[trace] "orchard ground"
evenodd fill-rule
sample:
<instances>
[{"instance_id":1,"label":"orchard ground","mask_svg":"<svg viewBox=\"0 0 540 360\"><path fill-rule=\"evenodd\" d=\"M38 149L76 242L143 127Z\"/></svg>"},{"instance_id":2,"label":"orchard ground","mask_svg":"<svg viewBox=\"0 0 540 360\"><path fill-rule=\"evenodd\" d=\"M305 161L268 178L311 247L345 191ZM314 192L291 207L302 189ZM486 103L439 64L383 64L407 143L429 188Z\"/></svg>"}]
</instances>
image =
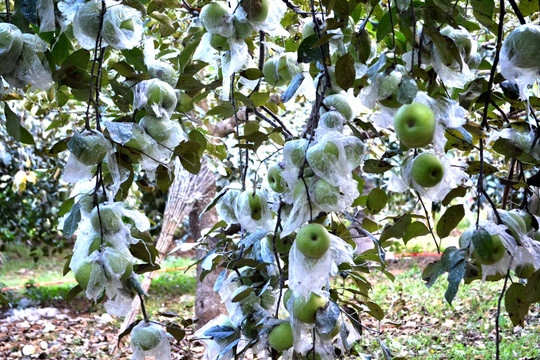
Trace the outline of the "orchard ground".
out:
<instances>
[{"instance_id":1,"label":"orchard ground","mask_svg":"<svg viewBox=\"0 0 540 360\"><path fill-rule=\"evenodd\" d=\"M501 284L476 282L462 287L451 308L444 299L445 280L441 279L430 289L426 288L421 278L422 269L434 258L404 258L389 261L390 270L396 277L394 283L378 272L368 278L374 284L371 294L374 301L381 304L388 317L379 324L366 316L364 325L381 332L379 336L395 355L413 359L492 359L495 351L495 317ZM0 313L0 359L111 359L110 350L114 345L121 320L107 315L101 305L94 306L80 295L67 305L63 299L73 284L43 287L31 287L2 294L18 309L29 305L26 312L14 312L5 306ZM154 315L161 311L178 314L186 318L194 317L194 296L196 283L193 270L162 273L152 282L147 308ZM43 257L35 264L24 246L8 246L0 272L1 287L30 283L39 283L72 278L72 273L63 278L60 271L63 256ZM513 329L505 311L501 315L502 340L501 359L540 360L540 306L536 305L528 317L526 326ZM183 343L172 342L173 359L201 359L203 354L203 345L194 338L193 331L189 331ZM376 339L366 331L358 345L361 353L379 354L375 358L382 358ZM190 265L194 260L183 257L172 257L162 267L166 269ZM425 242L416 241L400 251L432 251ZM128 343L124 340L115 358L128 359L132 355ZM29 353L33 351L33 355L22 356L24 345ZM158 317L160 321L168 321L163 317Z\"/></svg>"}]
</instances>

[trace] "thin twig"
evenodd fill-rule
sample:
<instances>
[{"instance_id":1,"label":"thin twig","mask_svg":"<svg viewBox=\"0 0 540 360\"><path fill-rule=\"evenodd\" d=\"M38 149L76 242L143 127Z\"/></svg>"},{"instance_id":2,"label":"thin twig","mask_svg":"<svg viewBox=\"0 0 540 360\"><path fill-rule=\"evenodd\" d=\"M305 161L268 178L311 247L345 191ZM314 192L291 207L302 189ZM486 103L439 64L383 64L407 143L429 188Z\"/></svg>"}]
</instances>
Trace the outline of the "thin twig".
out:
<instances>
[{"instance_id":1,"label":"thin twig","mask_svg":"<svg viewBox=\"0 0 540 360\"><path fill-rule=\"evenodd\" d=\"M391 9L392 5L392 4L391 0L388 0L387 3L388 10L391 28L392 32L393 48L393 56L394 68L397 64L396 49L396 42L395 35L394 22Z\"/></svg>"},{"instance_id":2,"label":"thin twig","mask_svg":"<svg viewBox=\"0 0 540 360\"><path fill-rule=\"evenodd\" d=\"M501 305L504 294L506 290L507 283L510 276L510 269L508 269L507 272L505 279L504 285L499 297L498 302L497 309L495 326L496 330L496 360L500 360L500 328L499 319L501 311Z\"/></svg>"},{"instance_id":3,"label":"thin twig","mask_svg":"<svg viewBox=\"0 0 540 360\"><path fill-rule=\"evenodd\" d=\"M11 15L10 4L10 0L5 0L6 10L6 17L7 23L11 23Z\"/></svg>"},{"instance_id":4,"label":"thin twig","mask_svg":"<svg viewBox=\"0 0 540 360\"><path fill-rule=\"evenodd\" d=\"M140 302L141 304L141 308L144 320L147 324L149 321L149 319L146 310L143 296L141 294L137 294L139 295Z\"/></svg>"},{"instance_id":5,"label":"thin twig","mask_svg":"<svg viewBox=\"0 0 540 360\"><path fill-rule=\"evenodd\" d=\"M440 255L441 251L441 250L437 241L435 237L433 229L431 225L430 218L429 214L425 205L422 198L418 192L417 191L417 196L420 202L425 214L428 227L428 229L433 239L437 249L437 251Z\"/></svg>"},{"instance_id":6,"label":"thin twig","mask_svg":"<svg viewBox=\"0 0 540 360\"><path fill-rule=\"evenodd\" d=\"M520 23L522 25L526 24L526 21L521 12L518 6L515 1L516 0L509 0L510 3L512 8Z\"/></svg>"},{"instance_id":7,"label":"thin twig","mask_svg":"<svg viewBox=\"0 0 540 360\"><path fill-rule=\"evenodd\" d=\"M275 257L279 272L280 277L279 278L279 293L276 310L275 315L276 320L279 314L279 310L281 301L283 288L285 280L283 275L283 271L280 262L280 258L278 252L277 253L276 239L278 236L278 230L281 223L281 213L283 204L280 200L280 204L277 213L277 219L272 240L273 252Z\"/></svg>"}]
</instances>

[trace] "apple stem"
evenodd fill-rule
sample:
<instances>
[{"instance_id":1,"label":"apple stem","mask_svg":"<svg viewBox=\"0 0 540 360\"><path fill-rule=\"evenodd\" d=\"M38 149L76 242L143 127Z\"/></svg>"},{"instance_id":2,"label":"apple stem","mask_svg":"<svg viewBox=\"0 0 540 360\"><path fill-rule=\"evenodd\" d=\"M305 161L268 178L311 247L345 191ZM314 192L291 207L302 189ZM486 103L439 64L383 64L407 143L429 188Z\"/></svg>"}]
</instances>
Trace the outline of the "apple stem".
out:
<instances>
[{"instance_id":1,"label":"apple stem","mask_svg":"<svg viewBox=\"0 0 540 360\"><path fill-rule=\"evenodd\" d=\"M144 321L147 323L149 323L149 319L146 310L143 296L140 294L138 294L141 304L141 310L143 314Z\"/></svg>"}]
</instances>

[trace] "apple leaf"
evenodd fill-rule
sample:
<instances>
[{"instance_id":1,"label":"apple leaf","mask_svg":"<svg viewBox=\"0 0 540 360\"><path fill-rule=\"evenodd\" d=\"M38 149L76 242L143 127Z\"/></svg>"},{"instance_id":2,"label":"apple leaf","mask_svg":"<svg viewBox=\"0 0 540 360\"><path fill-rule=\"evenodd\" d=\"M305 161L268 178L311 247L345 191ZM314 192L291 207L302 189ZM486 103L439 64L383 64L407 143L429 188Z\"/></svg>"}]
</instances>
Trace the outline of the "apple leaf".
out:
<instances>
[{"instance_id":1,"label":"apple leaf","mask_svg":"<svg viewBox=\"0 0 540 360\"><path fill-rule=\"evenodd\" d=\"M76 285L75 287L71 289L65 297L64 300L68 303L80 293L84 291L80 285Z\"/></svg>"},{"instance_id":2,"label":"apple leaf","mask_svg":"<svg viewBox=\"0 0 540 360\"><path fill-rule=\"evenodd\" d=\"M232 328L234 327L217 325L206 330L203 334L206 337L211 338L215 340L224 340L232 336L236 333L236 329Z\"/></svg>"},{"instance_id":3,"label":"apple leaf","mask_svg":"<svg viewBox=\"0 0 540 360\"><path fill-rule=\"evenodd\" d=\"M426 286L429 288L434 285L439 276L440 276L446 272L440 260L429 264L426 267L422 273L422 279L426 282Z\"/></svg>"},{"instance_id":4,"label":"apple leaf","mask_svg":"<svg viewBox=\"0 0 540 360\"><path fill-rule=\"evenodd\" d=\"M316 34L309 36L302 41L299 46L298 51L298 63L312 63L318 61L322 59L321 48L316 48L313 46L317 43L318 39ZM328 47L327 43L324 45L327 49Z\"/></svg>"},{"instance_id":5,"label":"apple leaf","mask_svg":"<svg viewBox=\"0 0 540 360\"><path fill-rule=\"evenodd\" d=\"M353 57L348 53L338 59L336 63L335 72L335 76L337 84L341 88L346 91L353 86L355 79L356 72Z\"/></svg>"},{"instance_id":6,"label":"apple leaf","mask_svg":"<svg viewBox=\"0 0 540 360\"><path fill-rule=\"evenodd\" d=\"M393 225L387 226L381 235L380 242L382 242L391 238L395 238L399 239L404 236L408 227L411 222L411 216L408 212L408 214L404 215L396 220Z\"/></svg>"},{"instance_id":7,"label":"apple leaf","mask_svg":"<svg viewBox=\"0 0 540 360\"><path fill-rule=\"evenodd\" d=\"M540 303L540 270L537 270L528 280L526 286L526 291L528 295L528 301L531 303Z\"/></svg>"},{"instance_id":8,"label":"apple leaf","mask_svg":"<svg viewBox=\"0 0 540 360\"><path fill-rule=\"evenodd\" d=\"M374 188L376 189L371 190L367 198L366 204L371 214L376 214L380 212L386 205L389 199L388 195L384 191L379 188Z\"/></svg>"},{"instance_id":9,"label":"apple leaf","mask_svg":"<svg viewBox=\"0 0 540 360\"><path fill-rule=\"evenodd\" d=\"M81 219L80 205L81 204L77 203L76 204L72 206L71 211L69 215L65 221L64 224L63 230L65 238L69 238L74 234L78 227L78 225Z\"/></svg>"},{"instance_id":10,"label":"apple leaf","mask_svg":"<svg viewBox=\"0 0 540 360\"><path fill-rule=\"evenodd\" d=\"M464 208L461 204L459 205L455 205L447 209L446 211L440 219L437 225L437 233L441 239L447 237L451 232L459 223L465 214Z\"/></svg>"},{"instance_id":11,"label":"apple leaf","mask_svg":"<svg viewBox=\"0 0 540 360\"><path fill-rule=\"evenodd\" d=\"M253 288L249 287L246 285L242 285L233 293L231 302L239 302L244 299L248 297L253 291Z\"/></svg>"},{"instance_id":12,"label":"apple leaf","mask_svg":"<svg viewBox=\"0 0 540 360\"><path fill-rule=\"evenodd\" d=\"M428 235L430 233L427 227L426 226L423 222L416 221L411 223L408 227L404 236L403 235L403 240L405 244L410 240L416 237Z\"/></svg>"},{"instance_id":13,"label":"apple leaf","mask_svg":"<svg viewBox=\"0 0 540 360\"><path fill-rule=\"evenodd\" d=\"M457 263L449 272L447 280L448 281L448 285L447 289L445 293L445 298L450 305L457 294L462 279L464 278L466 270L466 263L463 259Z\"/></svg>"},{"instance_id":14,"label":"apple leaf","mask_svg":"<svg viewBox=\"0 0 540 360\"><path fill-rule=\"evenodd\" d=\"M468 161L468 167L466 171L468 175L475 175L480 174L481 169L480 168L481 162L479 161ZM485 162L483 164L483 171L485 176L490 175L495 173L499 170L498 169L492 165Z\"/></svg>"},{"instance_id":15,"label":"apple leaf","mask_svg":"<svg viewBox=\"0 0 540 360\"><path fill-rule=\"evenodd\" d=\"M184 338L186 333L185 330L182 329L176 325L172 323L169 323L166 327L167 332L173 336L178 342L181 342Z\"/></svg>"},{"instance_id":16,"label":"apple leaf","mask_svg":"<svg viewBox=\"0 0 540 360\"><path fill-rule=\"evenodd\" d=\"M525 317L528 313L530 304L528 300L528 297L525 285L516 283L512 283L508 289L505 295L505 304L506 310L514 326L522 325L525 319Z\"/></svg>"},{"instance_id":17,"label":"apple leaf","mask_svg":"<svg viewBox=\"0 0 540 360\"><path fill-rule=\"evenodd\" d=\"M393 166L389 163L383 160L382 160L369 159L365 161L363 171L367 173L381 174L393 168Z\"/></svg>"},{"instance_id":18,"label":"apple leaf","mask_svg":"<svg viewBox=\"0 0 540 360\"><path fill-rule=\"evenodd\" d=\"M441 204L444 206L448 206L452 200L458 197L462 197L466 195L467 190L464 186L459 186L459 187L452 189L445 197L442 201Z\"/></svg>"}]
</instances>

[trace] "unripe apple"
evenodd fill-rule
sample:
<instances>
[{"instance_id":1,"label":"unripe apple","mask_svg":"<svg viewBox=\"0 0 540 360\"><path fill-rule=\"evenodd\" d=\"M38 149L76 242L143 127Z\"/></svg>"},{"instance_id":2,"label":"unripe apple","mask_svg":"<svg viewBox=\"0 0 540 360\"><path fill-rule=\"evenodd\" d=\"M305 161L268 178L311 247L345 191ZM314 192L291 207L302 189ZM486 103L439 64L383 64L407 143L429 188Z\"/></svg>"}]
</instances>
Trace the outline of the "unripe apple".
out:
<instances>
[{"instance_id":1,"label":"unripe apple","mask_svg":"<svg viewBox=\"0 0 540 360\"><path fill-rule=\"evenodd\" d=\"M101 34L106 42L112 47L119 50L132 49L141 40L143 31L142 25L142 21L140 16L140 12L133 8L122 4L108 7L103 18L103 28Z\"/></svg>"},{"instance_id":2,"label":"unripe apple","mask_svg":"<svg viewBox=\"0 0 540 360\"><path fill-rule=\"evenodd\" d=\"M280 324L276 326L272 329L268 335L268 342L271 347L277 351L285 351L293 346L293 338L291 325L289 321L285 321Z\"/></svg>"},{"instance_id":3,"label":"unripe apple","mask_svg":"<svg viewBox=\"0 0 540 360\"><path fill-rule=\"evenodd\" d=\"M78 201L78 202L82 211L86 213L91 213L91 212L94 207L94 194L92 193L86 193L81 195ZM107 201L105 197L101 191L100 192L99 190L97 198L99 204L100 203Z\"/></svg>"},{"instance_id":4,"label":"unripe apple","mask_svg":"<svg viewBox=\"0 0 540 360\"><path fill-rule=\"evenodd\" d=\"M431 143L433 139L436 123L434 114L430 107L421 103L411 103L413 104L404 105L399 109L394 118L394 128L397 136L404 145L410 148L420 148L425 147Z\"/></svg>"},{"instance_id":5,"label":"unripe apple","mask_svg":"<svg viewBox=\"0 0 540 360\"><path fill-rule=\"evenodd\" d=\"M235 207L238 208L238 201L243 202L244 199L247 198L251 218L256 221L261 220L263 211L263 207L267 207L266 199L264 197L261 192L255 192L255 194L253 190L246 190L238 196Z\"/></svg>"},{"instance_id":6,"label":"unripe apple","mask_svg":"<svg viewBox=\"0 0 540 360\"><path fill-rule=\"evenodd\" d=\"M286 183L284 179L282 178L281 173L284 170L277 164L270 168L267 174L267 180L271 189L277 193L283 193L286 189Z\"/></svg>"},{"instance_id":7,"label":"unripe apple","mask_svg":"<svg viewBox=\"0 0 540 360\"><path fill-rule=\"evenodd\" d=\"M306 154L308 143L305 139L300 139L298 140L293 140L286 143L285 147L288 151L284 154L289 157L287 158L295 167L300 168L303 164Z\"/></svg>"},{"instance_id":8,"label":"unripe apple","mask_svg":"<svg viewBox=\"0 0 540 360\"><path fill-rule=\"evenodd\" d=\"M290 299L293 294L293 292L289 287L284 294L283 298L283 302L285 306L286 308L288 304Z\"/></svg>"},{"instance_id":9,"label":"unripe apple","mask_svg":"<svg viewBox=\"0 0 540 360\"><path fill-rule=\"evenodd\" d=\"M178 74L172 65L166 62L160 61L155 61L148 65L147 67L151 78L156 78L165 82L172 86L173 88L176 87L179 78Z\"/></svg>"},{"instance_id":10,"label":"unripe apple","mask_svg":"<svg viewBox=\"0 0 540 360\"><path fill-rule=\"evenodd\" d=\"M14 68L17 62L17 60L22 51L24 42L22 32L13 24L1 22L0 25L0 63L3 65L0 69L0 75L11 72Z\"/></svg>"},{"instance_id":11,"label":"unripe apple","mask_svg":"<svg viewBox=\"0 0 540 360\"><path fill-rule=\"evenodd\" d=\"M295 240L297 248L303 255L309 258L318 259L322 257L327 251L330 245L330 236L325 227L320 224L314 223L303 226L298 232Z\"/></svg>"},{"instance_id":12,"label":"unripe apple","mask_svg":"<svg viewBox=\"0 0 540 360\"><path fill-rule=\"evenodd\" d=\"M104 159L107 153L107 142L101 133L91 133L89 132L73 136L68 143L68 147L71 153L83 164L90 166L96 165Z\"/></svg>"},{"instance_id":13,"label":"unripe apple","mask_svg":"<svg viewBox=\"0 0 540 360\"><path fill-rule=\"evenodd\" d=\"M442 164L438 158L434 155L427 153L423 153L415 158L413 163L412 170L412 177L415 182L419 185L426 188L433 187L440 183L444 176L444 168Z\"/></svg>"},{"instance_id":14,"label":"unripe apple","mask_svg":"<svg viewBox=\"0 0 540 360\"><path fill-rule=\"evenodd\" d=\"M323 179L319 179L315 184L314 191L314 197L316 202L320 205L326 205L335 206L338 204L339 194L339 188L330 184Z\"/></svg>"},{"instance_id":15,"label":"unripe apple","mask_svg":"<svg viewBox=\"0 0 540 360\"><path fill-rule=\"evenodd\" d=\"M156 324L151 323L142 321L133 328L131 332L131 343L133 348L140 348L145 351L152 350L158 346L162 339L162 330L160 326Z\"/></svg>"},{"instance_id":16,"label":"unripe apple","mask_svg":"<svg viewBox=\"0 0 540 360\"><path fill-rule=\"evenodd\" d=\"M290 53L287 53L282 55L279 59L271 59L266 62L263 68L263 74L268 84L272 86L281 86L286 84L290 82L294 76L300 73L301 69L298 65L294 54Z\"/></svg>"},{"instance_id":17,"label":"unripe apple","mask_svg":"<svg viewBox=\"0 0 540 360\"><path fill-rule=\"evenodd\" d=\"M259 22L263 22L268 18L270 0L246 0L247 5L244 9L248 15L247 17L250 21Z\"/></svg>"},{"instance_id":18,"label":"unripe apple","mask_svg":"<svg viewBox=\"0 0 540 360\"><path fill-rule=\"evenodd\" d=\"M320 109L321 115L328 111L324 107L325 105L328 109L332 110L332 108L336 110L343 116L346 121L352 121L354 117L354 112L348 101L346 97L340 94L334 94L326 97L323 101L324 106Z\"/></svg>"},{"instance_id":19,"label":"unripe apple","mask_svg":"<svg viewBox=\"0 0 540 360\"><path fill-rule=\"evenodd\" d=\"M533 69L540 68L538 61L538 58L540 54L540 26L529 23L517 27L505 37L502 48L501 53L506 55L516 67L524 69Z\"/></svg>"},{"instance_id":20,"label":"unripe apple","mask_svg":"<svg viewBox=\"0 0 540 360\"><path fill-rule=\"evenodd\" d=\"M316 320L316 313L318 309L324 307L328 301L324 298L311 292L307 302L305 298L299 296L294 298L293 302L292 311L294 317L302 322L310 324L314 324Z\"/></svg>"},{"instance_id":21,"label":"unripe apple","mask_svg":"<svg viewBox=\"0 0 540 360\"><path fill-rule=\"evenodd\" d=\"M276 245L276 251L280 254L285 254L289 253L291 247L294 240L294 239L289 236L283 237L285 238L280 238L279 234L278 234L275 239ZM274 238L273 234L270 234L266 236L266 242L267 246L270 251L273 251L273 238Z\"/></svg>"},{"instance_id":22,"label":"unripe apple","mask_svg":"<svg viewBox=\"0 0 540 360\"><path fill-rule=\"evenodd\" d=\"M95 207L92 211L90 217L91 223L94 230L100 234L101 228L104 234L108 235L113 234L119 232L123 228L123 224L121 214L118 213L116 207L113 205L100 205L98 213L98 207Z\"/></svg>"},{"instance_id":23,"label":"unripe apple","mask_svg":"<svg viewBox=\"0 0 540 360\"><path fill-rule=\"evenodd\" d=\"M100 22L102 7L102 2L99 0L91 0L81 5L77 10L73 19L73 31L75 38L82 42L81 45L86 48L87 46L86 42L90 43L92 39L95 43L100 27Z\"/></svg>"},{"instance_id":24,"label":"unripe apple","mask_svg":"<svg viewBox=\"0 0 540 360\"><path fill-rule=\"evenodd\" d=\"M169 120L165 118L160 118L150 115L146 115L141 119L139 123L151 137L159 143L165 143L169 139L171 135L170 131Z\"/></svg>"},{"instance_id":25,"label":"unripe apple","mask_svg":"<svg viewBox=\"0 0 540 360\"><path fill-rule=\"evenodd\" d=\"M458 48L462 53L463 59L467 61L473 49L473 44L474 40L470 34L466 29L461 26L457 29L450 26L446 26L439 32L443 35L448 37L452 39Z\"/></svg>"},{"instance_id":26,"label":"unripe apple","mask_svg":"<svg viewBox=\"0 0 540 360\"><path fill-rule=\"evenodd\" d=\"M516 276L523 279L527 279L531 277L535 271L535 266L531 263L526 263L524 264L520 264L516 266L515 271Z\"/></svg>"},{"instance_id":27,"label":"unripe apple","mask_svg":"<svg viewBox=\"0 0 540 360\"><path fill-rule=\"evenodd\" d=\"M397 99L397 95L399 90L399 86L401 82L403 75L400 71L395 70L387 74L382 73L377 75L378 80L378 94L379 102L384 106L392 108L396 108L401 106L401 103Z\"/></svg>"},{"instance_id":28,"label":"unripe apple","mask_svg":"<svg viewBox=\"0 0 540 360\"><path fill-rule=\"evenodd\" d=\"M229 14L229 10L224 3L220 2L213 2L204 6L201 10L199 17L200 20L205 29L210 33L219 33L221 28L224 24L226 20L226 16Z\"/></svg>"},{"instance_id":29,"label":"unripe apple","mask_svg":"<svg viewBox=\"0 0 540 360\"><path fill-rule=\"evenodd\" d=\"M103 252L103 262L106 269L110 272L109 275L118 278L123 281L129 278L133 271L133 265L130 259L125 255L121 252L111 247L106 247Z\"/></svg>"},{"instance_id":30,"label":"unripe apple","mask_svg":"<svg viewBox=\"0 0 540 360\"><path fill-rule=\"evenodd\" d=\"M226 51L230 50L230 46L227 38L221 35L217 34L212 34L210 40L210 45L215 49L219 51Z\"/></svg>"},{"instance_id":31,"label":"unripe apple","mask_svg":"<svg viewBox=\"0 0 540 360\"><path fill-rule=\"evenodd\" d=\"M123 146L136 150L141 151L147 146L149 141L148 136L142 126L143 125L134 124L131 129L131 138Z\"/></svg>"},{"instance_id":32,"label":"unripe apple","mask_svg":"<svg viewBox=\"0 0 540 360\"><path fill-rule=\"evenodd\" d=\"M248 22L243 22L235 18L233 21L233 25L235 29L235 33L237 38L240 39L245 39L252 35L252 34L254 30L250 23Z\"/></svg>"},{"instance_id":33,"label":"unripe apple","mask_svg":"<svg viewBox=\"0 0 540 360\"><path fill-rule=\"evenodd\" d=\"M279 76L278 61L275 59L269 59L264 65L263 70L263 74L267 83L272 86L281 86L287 83L286 79Z\"/></svg>"},{"instance_id":34,"label":"unripe apple","mask_svg":"<svg viewBox=\"0 0 540 360\"><path fill-rule=\"evenodd\" d=\"M160 108L169 109L174 109L177 103L177 99L174 88L167 83L163 81L155 79L157 80L151 80L151 81L145 91L146 100L146 104L145 108L149 113L153 115L159 116L162 114L157 114L152 107L157 104Z\"/></svg>"},{"instance_id":35,"label":"unripe apple","mask_svg":"<svg viewBox=\"0 0 540 360\"><path fill-rule=\"evenodd\" d=\"M77 269L75 272L75 279L82 289L86 290L88 287L89 281L91 276L93 264L90 262L84 261Z\"/></svg>"},{"instance_id":36,"label":"unripe apple","mask_svg":"<svg viewBox=\"0 0 540 360\"><path fill-rule=\"evenodd\" d=\"M520 239L523 234L529 232L529 228L523 218L524 211L518 210L513 210L509 211L499 211L500 216L502 221L507 227L512 235L516 239Z\"/></svg>"},{"instance_id":37,"label":"unripe apple","mask_svg":"<svg viewBox=\"0 0 540 360\"><path fill-rule=\"evenodd\" d=\"M345 120L343 116L337 111L330 111L321 115L320 119L319 120L319 126L324 128L325 129L336 131L341 131L343 128L344 120Z\"/></svg>"},{"instance_id":38,"label":"unripe apple","mask_svg":"<svg viewBox=\"0 0 540 360\"><path fill-rule=\"evenodd\" d=\"M504 256L506 250L502 241L499 235L493 235L487 236L482 238L481 241L491 242L491 247L493 250L492 254L486 255L487 254L482 255L475 249L471 254L473 258L477 260L481 264L488 265L492 265L496 263L501 260Z\"/></svg>"},{"instance_id":39,"label":"unripe apple","mask_svg":"<svg viewBox=\"0 0 540 360\"><path fill-rule=\"evenodd\" d=\"M315 172L319 171L325 173L329 171L336 163L339 159L339 149L335 143L331 141L327 140L327 141L319 143L313 146L308 150L307 155L307 160L309 165Z\"/></svg>"}]
</instances>

